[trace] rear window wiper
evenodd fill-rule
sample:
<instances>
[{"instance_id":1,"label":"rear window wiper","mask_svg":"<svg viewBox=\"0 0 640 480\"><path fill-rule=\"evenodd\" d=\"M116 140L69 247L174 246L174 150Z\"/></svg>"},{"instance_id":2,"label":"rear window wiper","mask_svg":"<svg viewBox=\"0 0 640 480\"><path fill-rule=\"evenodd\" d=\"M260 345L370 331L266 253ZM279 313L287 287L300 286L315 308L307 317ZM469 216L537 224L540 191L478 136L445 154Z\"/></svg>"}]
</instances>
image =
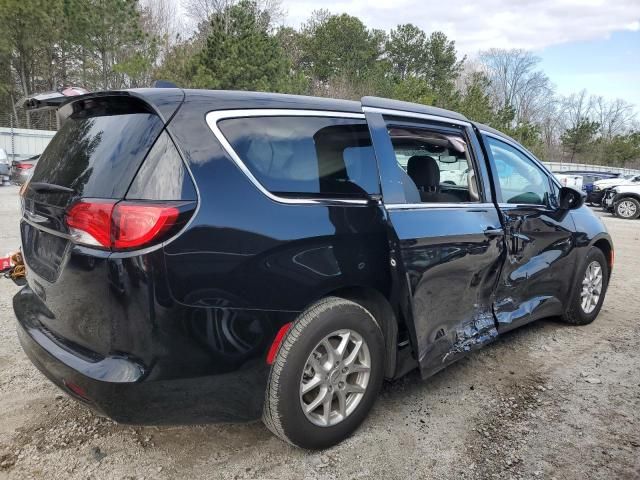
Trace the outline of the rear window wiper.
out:
<instances>
[{"instance_id":1,"label":"rear window wiper","mask_svg":"<svg viewBox=\"0 0 640 480\"><path fill-rule=\"evenodd\" d=\"M74 189L54 184L50 183L42 182L30 182L28 187L39 193L42 192L58 192L71 193L75 193Z\"/></svg>"}]
</instances>

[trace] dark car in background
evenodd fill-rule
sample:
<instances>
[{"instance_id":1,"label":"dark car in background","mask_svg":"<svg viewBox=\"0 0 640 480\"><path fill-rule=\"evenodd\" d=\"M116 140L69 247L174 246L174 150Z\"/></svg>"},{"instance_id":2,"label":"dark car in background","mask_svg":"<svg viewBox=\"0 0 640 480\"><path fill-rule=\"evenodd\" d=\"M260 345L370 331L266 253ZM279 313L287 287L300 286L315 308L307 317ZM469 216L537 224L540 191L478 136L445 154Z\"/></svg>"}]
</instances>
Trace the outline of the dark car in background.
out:
<instances>
[{"instance_id":1,"label":"dark car in background","mask_svg":"<svg viewBox=\"0 0 640 480\"><path fill-rule=\"evenodd\" d=\"M186 90L166 88L97 93L78 97L61 107L62 126L41 157L22 195L21 239L28 284L13 297L19 338L30 359L54 384L90 407L123 423L239 422L262 419L271 431L288 442L306 448L326 448L344 439L359 426L372 406L384 379L396 379L417 368L424 379L516 327L553 315L574 326L593 322L601 309L613 264L613 244L603 225L575 190L563 187L532 154L508 136L452 111L373 97L352 101L262 93Z\"/></svg>"},{"instance_id":2,"label":"dark car in background","mask_svg":"<svg viewBox=\"0 0 640 480\"><path fill-rule=\"evenodd\" d=\"M14 160L11 165L10 172L10 179L11 183L18 185L23 185L30 177L34 170L34 168L38 161L40 155L36 155L24 160Z\"/></svg>"}]
</instances>

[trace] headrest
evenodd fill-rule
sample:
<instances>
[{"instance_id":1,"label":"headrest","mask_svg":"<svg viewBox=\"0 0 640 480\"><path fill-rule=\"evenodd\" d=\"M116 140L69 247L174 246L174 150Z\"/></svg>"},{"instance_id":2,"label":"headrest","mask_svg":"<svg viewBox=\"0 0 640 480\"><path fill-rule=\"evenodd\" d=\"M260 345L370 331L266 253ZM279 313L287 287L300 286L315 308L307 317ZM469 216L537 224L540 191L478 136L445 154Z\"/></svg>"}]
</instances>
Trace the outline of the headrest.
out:
<instances>
[{"instance_id":1,"label":"headrest","mask_svg":"<svg viewBox=\"0 0 640 480\"><path fill-rule=\"evenodd\" d=\"M407 166L407 172L419 189L424 190L429 190L438 189L440 182L440 171L437 162L433 157L424 155L416 155L409 158Z\"/></svg>"}]
</instances>

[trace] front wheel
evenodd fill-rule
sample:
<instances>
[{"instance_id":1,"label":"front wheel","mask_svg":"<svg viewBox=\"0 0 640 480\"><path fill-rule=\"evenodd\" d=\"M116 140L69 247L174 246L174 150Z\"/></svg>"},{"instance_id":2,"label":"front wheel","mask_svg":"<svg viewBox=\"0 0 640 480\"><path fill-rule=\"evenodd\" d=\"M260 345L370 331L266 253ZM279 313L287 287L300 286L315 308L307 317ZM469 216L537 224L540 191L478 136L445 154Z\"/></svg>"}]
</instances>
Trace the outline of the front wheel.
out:
<instances>
[{"instance_id":1,"label":"front wheel","mask_svg":"<svg viewBox=\"0 0 640 480\"><path fill-rule=\"evenodd\" d=\"M564 322L576 325L585 325L594 321L598 314L602 306L608 285L609 275L609 268L604 253L598 247L591 247L584 259L582 266L576 277L576 284L572 294L568 308L562 318Z\"/></svg>"},{"instance_id":2,"label":"front wheel","mask_svg":"<svg viewBox=\"0 0 640 480\"><path fill-rule=\"evenodd\" d=\"M336 297L330 297L320 301L301 314L283 340L271 369L263 415L264 424L276 435L291 444L308 449L321 449L333 446L349 436L363 421L373 404L383 381L385 348L381 329L370 312L357 303Z\"/></svg>"},{"instance_id":3,"label":"front wheel","mask_svg":"<svg viewBox=\"0 0 640 480\"><path fill-rule=\"evenodd\" d=\"M636 198L627 197L629 198L624 198L616 203L614 207L614 211L616 215L621 218L628 219L636 219L640 214L640 203Z\"/></svg>"}]
</instances>

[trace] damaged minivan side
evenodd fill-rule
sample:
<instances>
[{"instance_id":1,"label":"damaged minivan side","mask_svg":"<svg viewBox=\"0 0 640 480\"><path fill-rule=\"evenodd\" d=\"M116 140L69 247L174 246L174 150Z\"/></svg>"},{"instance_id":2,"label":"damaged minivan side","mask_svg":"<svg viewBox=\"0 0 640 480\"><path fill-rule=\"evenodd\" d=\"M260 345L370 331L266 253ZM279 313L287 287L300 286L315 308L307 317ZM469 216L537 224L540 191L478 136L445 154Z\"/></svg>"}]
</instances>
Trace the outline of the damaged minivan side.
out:
<instances>
[{"instance_id":1,"label":"damaged minivan side","mask_svg":"<svg viewBox=\"0 0 640 480\"><path fill-rule=\"evenodd\" d=\"M290 444L313 449L330 447L350 435L366 417L384 380L398 378L417 368L424 379L508 331L541 318L556 317L575 326L593 322L602 307L613 264L613 244L602 223L584 204L580 192L562 187L533 155L506 135L447 110L372 97L357 102L277 94L157 88L95 93L73 98L61 107L62 127L42 155L22 193L21 239L28 284L13 298L20 342L33 363L56 385L91 408L122 423L249 422L261 418L272 432Z\"/></svg>"}]
</instances>

